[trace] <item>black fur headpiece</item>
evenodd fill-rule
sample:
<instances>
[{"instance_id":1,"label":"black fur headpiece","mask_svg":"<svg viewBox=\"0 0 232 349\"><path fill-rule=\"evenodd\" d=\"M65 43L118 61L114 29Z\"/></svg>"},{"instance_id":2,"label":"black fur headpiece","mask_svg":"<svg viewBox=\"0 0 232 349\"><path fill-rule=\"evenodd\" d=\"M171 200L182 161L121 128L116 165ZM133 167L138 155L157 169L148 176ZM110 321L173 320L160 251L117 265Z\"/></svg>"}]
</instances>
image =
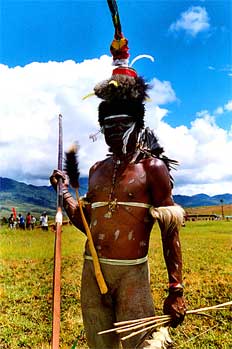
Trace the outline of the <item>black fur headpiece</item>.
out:
<instances>
[{"instance_id":1,"label":"black fur headpiece","mask_svg":"<svg viewBox=\"0 0 232 349\"><path fill-rule=\"evenodd\" d=\"M111 78L100 83L95 86L94 91L96 95L100 98L104 100L99 106L99 122L101 126L104 118L109 115L124 114L132 115L135 119L139 128L143 128L144 124L144 115L145 111L144 102L148 96L147 92L149 88L149 86L142 77L138 77L136 71L129 67L121 67L114 68Z\"/></svg>"}]
</instances>

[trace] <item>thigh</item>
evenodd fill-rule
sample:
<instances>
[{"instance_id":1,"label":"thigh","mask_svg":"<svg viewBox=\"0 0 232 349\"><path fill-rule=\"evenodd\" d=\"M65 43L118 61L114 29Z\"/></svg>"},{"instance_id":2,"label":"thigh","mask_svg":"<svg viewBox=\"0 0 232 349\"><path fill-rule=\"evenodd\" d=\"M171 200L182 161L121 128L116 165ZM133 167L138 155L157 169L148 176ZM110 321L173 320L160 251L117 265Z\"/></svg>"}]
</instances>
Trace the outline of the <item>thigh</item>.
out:
<instances>
[{"instance_id":1,"label":"thigh","mask_svg":"<svg viewBox=\"0 0 232 349\"><path fill-rule=\"evenodd\" d=\"M92 261L85 261L82 274L81 301L83 321L85 329L87 341L89 348L96 349L118 349L120 346L120 339L118 335L114 332L108 334L98 335L98 332L108 329L113 328L113 324L116 320L115 316L114 307L111 296L107 295L101 295L99 288L97 284L94 272L93 267Z\"/></svg>"},{"instance_id":2,"label":"thigh","mask_svg":"<svg viewBox=\"0 0 232 349\"><path fill-rule=\"evenodd\" d=\"M152 316L154 315L154 306L150 287L148 265L145 263L137 266L127 267L132 269L123 275L125 277L121 279L120 289L118 290L117 305L116 313L117 315L117 321L121 321L135 319ZM140 334L124 341L122 343L123 348L134 348L137 343L144 334L144 332ZM130 333L126 332L120 337L122 337Z\"/></svg>"}]
</instances>

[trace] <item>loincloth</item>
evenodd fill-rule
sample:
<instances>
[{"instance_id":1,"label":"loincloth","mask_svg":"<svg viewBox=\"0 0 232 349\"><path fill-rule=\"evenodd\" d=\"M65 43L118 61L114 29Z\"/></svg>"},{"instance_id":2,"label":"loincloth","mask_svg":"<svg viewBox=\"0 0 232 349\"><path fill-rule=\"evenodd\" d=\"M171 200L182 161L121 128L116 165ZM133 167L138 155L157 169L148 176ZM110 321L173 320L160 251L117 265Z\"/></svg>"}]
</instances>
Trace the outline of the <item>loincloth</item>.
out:
<instances>
[{"instance_id":1,"label":"loincloth","mask_svg":"<svg viewBox=\"0 0 232 349\"><path fill-rule=\"evenodd\" d=\"M90 348L111 348L113 349L120 348L120 336L114 333L98 335L98 332L107 329L113 328L115 322L146 317L154 315L154 310L153 301L150 288L149 279L149 271L147 262L135 265L110 265L101 263L101 268L109 290L107 295L101 295L96 280L93 265L90 259L85 259L84 264L82 278L81 299L83 320L87 338L88 344ZM124 348L134 348L136 344L141 336L125 341Z\"/></svg>"}]
</instances>

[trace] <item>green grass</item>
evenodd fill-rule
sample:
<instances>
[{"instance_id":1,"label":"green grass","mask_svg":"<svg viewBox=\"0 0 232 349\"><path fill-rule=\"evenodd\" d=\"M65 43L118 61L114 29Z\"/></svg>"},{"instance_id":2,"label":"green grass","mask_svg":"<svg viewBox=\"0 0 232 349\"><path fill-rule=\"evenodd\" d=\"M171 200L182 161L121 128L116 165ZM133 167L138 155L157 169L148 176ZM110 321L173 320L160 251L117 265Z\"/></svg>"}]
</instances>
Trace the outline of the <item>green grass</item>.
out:
<instances>
[{"instance_id":1,"label":"green grass","mask_svg":"<svg viewBox=\"0 0 232 349\"><path fill-rule=\"evenodd\" d=\"M45 349L50 348L50 343L52 327L52 290L54 235L51 231L43 232L39 229L32 231L14 231L4 228L0 228L0 256L1 260L0 269L1 294L0 301L0 349L32 348ZM232 275L231 270L232 222L197 221L199 222L189 222L181 231L181 238L183 255L185 294L189 309L193 309L222 303L232 300ZM64 226L62 236L62 288L60 349L71 348L76 340L77 348L87 348L81 316L80 301L80 285L85 237L74 228ZM171 331L171 336L175 343L175 348L181 349L206 348L216 348L227 349L232 348L232 318L230 309L209 311L211 318L194 315L188 315L182 325ZM149 254L151 273L151 285L157 314L162 314L162 305L167 293L167 273L163 259L159 232L156 227L152 233Z\"/></svg>"}]
</instances>

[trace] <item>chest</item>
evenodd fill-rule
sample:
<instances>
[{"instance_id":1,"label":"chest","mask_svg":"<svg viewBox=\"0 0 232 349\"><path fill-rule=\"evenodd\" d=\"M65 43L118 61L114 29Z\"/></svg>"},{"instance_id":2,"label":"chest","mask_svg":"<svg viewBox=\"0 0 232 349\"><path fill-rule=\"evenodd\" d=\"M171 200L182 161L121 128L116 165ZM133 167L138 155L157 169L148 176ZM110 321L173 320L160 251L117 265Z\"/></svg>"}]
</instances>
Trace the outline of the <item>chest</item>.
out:
<instances>
[{"instance_id":1,"label":"chest","mask_svg":"<svg viewBox=\"0 0 232 349\"><path fill-rule=\"evenodd\" d=\"M117 168L112 164L105 164L97 169L90 178L89 185L89 198L91 202L105 200L103 201L109 200L110 194L114 198L125 201L136 201L143 198L148 196L148 191L147 176L142 164L129 164L126 166L118 166Z\"/></svg>"}]
</instances>

